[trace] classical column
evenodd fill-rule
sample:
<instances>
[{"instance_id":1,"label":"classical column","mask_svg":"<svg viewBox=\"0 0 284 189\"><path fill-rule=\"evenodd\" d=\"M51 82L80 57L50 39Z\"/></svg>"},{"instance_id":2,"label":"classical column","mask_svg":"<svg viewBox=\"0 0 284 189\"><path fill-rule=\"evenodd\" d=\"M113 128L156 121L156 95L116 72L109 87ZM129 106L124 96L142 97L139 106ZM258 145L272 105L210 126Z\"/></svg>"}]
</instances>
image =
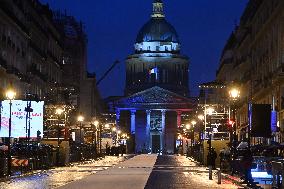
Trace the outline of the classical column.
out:
<instances>
[{"instance_id":1,"label":"classical column","mask_svg":"<svg viewBox=\"0 0 284 189\"><path fill-rule=\"evenodd\" d=\"M116 123L117 129L120 129L120 110L118 109L116 109Z\"/></svg>"},{"instance_id":2,"label":"classical column","mask_svg":"<svg viewBox=\"0 0 284 189\"><path fill-rule=\"evenodd\" d=\"M151 110L146 110L147 117L146 132L146 147L149 152L150 150L151 147L152 149L152 141L150 139L150 126L151 114Z\"/></svg>"},{"instance_id":3,"label":"classical column","mask_svg":"<svg viewBox=\"0 0 284 189\"><path fill-rule=\"evenodd\" d=\"M160 148L163 153L165 152L163 151L165 146L165 141L166 143L165 138L165 118L166 110L161 110L162 116L162 122L161 120L162 124L161 122L162 126L162 128L161 141L160 139L161 143L161 147Z\"/></svg>"},{"instance_id":4,"label":"classical column","mask_svg":"<svg viewBox=\"0 0 284 189\"><path fill-rule=\"evenodd\" d=\"M182 111L176 111L177 115L177 128L180 128L181 124L181 117Z\"/></svg>"},{"instance_id":5,"label":"classical column","mask_svg":"<svg viewBox=\"0 0 284 189\"><path fill-rule=\"evenodd\" d=\"M136 110L131 110L131 134L135 134L135 119L136 117L135 116Z\"/></svg>"}]
</instances>

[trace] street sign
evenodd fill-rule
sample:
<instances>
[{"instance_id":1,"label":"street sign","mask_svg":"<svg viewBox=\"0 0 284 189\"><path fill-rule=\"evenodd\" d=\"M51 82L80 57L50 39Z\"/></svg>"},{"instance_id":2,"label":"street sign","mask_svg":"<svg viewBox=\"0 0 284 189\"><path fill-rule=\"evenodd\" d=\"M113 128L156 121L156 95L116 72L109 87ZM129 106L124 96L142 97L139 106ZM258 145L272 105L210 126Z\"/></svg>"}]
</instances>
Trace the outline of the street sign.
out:
<instances>
[{"instance_id":1,"label":"street sign","mask_svg":"<svg viewBox=\"0 0 284 189\"><path fill-rule=\"evenodd\" d=\"M12 166L16 167L21 166L28 166L28 160L26 159L13 159L12 162Z\"/></svg>"}]
</instances>

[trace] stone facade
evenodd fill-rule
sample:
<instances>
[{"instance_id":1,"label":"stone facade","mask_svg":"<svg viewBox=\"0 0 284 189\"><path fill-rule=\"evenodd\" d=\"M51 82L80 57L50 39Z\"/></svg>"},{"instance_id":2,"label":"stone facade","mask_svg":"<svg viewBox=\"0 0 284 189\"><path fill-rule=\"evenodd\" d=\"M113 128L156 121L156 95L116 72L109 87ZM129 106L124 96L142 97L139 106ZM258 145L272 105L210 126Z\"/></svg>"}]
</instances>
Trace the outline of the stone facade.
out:
<instances>
[{"instance_id":1,"label":"stone facade","mask_svg":"<svg viewBox=\"0 0 284 189\"><path fill-rule=\"evenodd\" d=\"M61 70L63 48L60 39L60 34L55 27L52 21L52 14L48 7L40 4L38 1L16 1L5 0L1 1L0 14L0 34L1 38L0 43L0 87L4 91L11 82L16 90L17 90L18 98L24 98L24 93L30 93L37 94L42 99L48 98L48 95L53 93L52 88L62 81L62 68Z\"/></svg>"},{"instance_id":2,"label":"stone facade","mask_svg":"<svg viewBox=\"0 0 284 189\"><path fill-rule=\"evenodd\" d=\"M234 82L241 90L241 98L238 103L237 118L238 134L242 135L241 130L247 130L248 122L248 110L247 106L248 102L259 104L272 104L272 109L276 110L278 115L278 119L274 120L280 128L281 131L284 131L284 108L283 104L284 88L283 78L284 48L284 1L280 0L273 0L269 1L261 0L250 0L241 18L239 26L235 28L227 42L223 51L219 68L217 72L217 81L227 83ZM283 141L281 135L274 133L274 136L277 141Z\"/></svg>"}]
</instances>

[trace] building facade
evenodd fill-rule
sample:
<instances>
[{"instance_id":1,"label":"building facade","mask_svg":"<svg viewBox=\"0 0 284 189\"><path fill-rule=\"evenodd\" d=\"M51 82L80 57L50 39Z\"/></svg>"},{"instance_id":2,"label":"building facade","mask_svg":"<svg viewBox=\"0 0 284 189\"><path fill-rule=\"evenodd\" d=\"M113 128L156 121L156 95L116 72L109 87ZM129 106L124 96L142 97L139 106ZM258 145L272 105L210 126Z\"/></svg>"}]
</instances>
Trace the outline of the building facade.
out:
<instances>
[{"instance_id":1,"label":"building facade","mask_svg":"<svg viewBox=\"0 0 284 189\"><path fill-rule=\"evenodd\" d=\"M78 22L74 17L66 14L56 10L53 14L53 19L55 24L57 28L60 32L62 37L63 43L62 65L62 69L63 75L62 82L61 93L63 93L63 101L67 104L73 105L77 112L77 113L81 112L87 120L91 120L100 110L100 100L101 100L96 84L96 75L92 73L88 73L87 68L87 47L88 41L87 36L84 30L83 22Z\"/></svg>"},{"instance_id":2,"label":"building facade","mask_svg":"<svg viewBox=\"0 0 284 189\"><path fill-rule=\"evenodd\" d=\"M16 91L17 89L18 98L23 99L25 93L37 94L40 99L46 99L51 94L53 94L52 88L62 82L62 68L61 70L63 46L60 39L60 35L52 21L52 13L48 7L41 4L37 1L14 1L4 0L1 1L0 14L0 34L1 38L0 45L0 88L4 91L11 82Z\"/></svg>"},{"instance_id":3,"label":"building facade","mask_svg":"<svg viewBox=\"0 0 284 189\"><path fill-rule=\"evenodd\" d=\"M16 99L26 99L26 94L30 94L37 95L38 99L45 102L45 121L44 125L46 130L53 130L53 136L57 136L57 130L53 129L57 126L58 120L54 118L56 108L60 107L65 110L65 117L62 116L61 127L73 125L76 125L79 112L85 117L85 121L91 121L97 112L100 99L99 93L96 86L96 75L87 73L87 37L84 30L83 24L71 16L57 12L53 12L48 5L43 5L37 0L26 0L20 1L2 0L0 8L0 108L1 106L1 100L5 99L4 94L11 83L17 94Z\"/></svg>"},{"instance_id":4,"label":"building facade","mask_svg":"<svg viewBox=\"0 0 284 189\"><path fill-rule=\"evenodd\" d=\"M249 121L248 120L248 103L261 104L271 104L271 110L277 112L277 116L272 116L272 138L277 141L283 142L284 120L284 116L283 96L284 92L283 74L284 52L284 2L280 0L273 0L269 1L261 0L250 0L242 16L239 24L232 33L226 44L222 54L220 65L217 72L217 81L225 83L234 83L241 89L241 97L237 104L237 122L239 138L247 137ZM264 142L262 138L259 142ZM253 143L258 141L252 140Z\"/></svg>"},{"instance_id":5,"label":"building facade","mask_svg":"<svg viewBox=\"0 0 284 189\"><path fill-rule=\"evenodd\" d=\"M138 33L135 44L135 53L127 57L126 62L126 76L125 97L115 101L112 105L116 111L116 122L119 127L126 132L130 133L132 137L131 140L129 150L134 152L155 153L159 152L168 153L175 153L176 149L177 132L177 128L181 126L182 118L182 114L186 114L192 111L193 103L189 98L188 76L189 62L188 58L180 53L180 42L177 33L172 25L165 19L163 8L164 3L160 0L153 1L153 11L150 19L141 29Z\"/></svg>"}]
</instances>

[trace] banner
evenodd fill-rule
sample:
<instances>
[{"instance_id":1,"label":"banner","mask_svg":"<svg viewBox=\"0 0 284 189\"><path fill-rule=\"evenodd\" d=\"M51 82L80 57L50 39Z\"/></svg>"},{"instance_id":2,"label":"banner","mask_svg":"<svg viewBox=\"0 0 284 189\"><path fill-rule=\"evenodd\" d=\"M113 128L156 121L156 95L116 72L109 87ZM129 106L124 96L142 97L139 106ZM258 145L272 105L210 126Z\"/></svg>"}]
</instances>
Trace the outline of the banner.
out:
<instances>
[{"instance_id":1,"label":"banner","mask_svg":"<svg viewBox=\"0 0 284 189\"><path fill-rule=\"evenodd\" d=\"M267 137L267 138L271 137L271 105L269 104L252 104L251 113L251 136L254 137Z\"/></svg>"},{"instance_id":2,"label":"banner","mask_svg":"<svg viewBox=\"0 0 284 189\"><path fill-rule=\"evenodd\" d=\"M17 100L12 100L12 104L11 113L12 113L11 120L11 137L18 138L27 136L27 132L26 125L28 126L27 121L29 121L27 118L27 111L26 113L25 109L27 106L27 101ZM40 131L42 137L43 129L43 110L44 102L42 101L38 102L32 101L31 103L31 107L34 111L30 113L30 137L37 137L37 132ZM9 137L9 125L10 109L9 100L4 100L6 101L2 101L1 114L1 118L0 137Z\"/></svg>"}]
</instances>

